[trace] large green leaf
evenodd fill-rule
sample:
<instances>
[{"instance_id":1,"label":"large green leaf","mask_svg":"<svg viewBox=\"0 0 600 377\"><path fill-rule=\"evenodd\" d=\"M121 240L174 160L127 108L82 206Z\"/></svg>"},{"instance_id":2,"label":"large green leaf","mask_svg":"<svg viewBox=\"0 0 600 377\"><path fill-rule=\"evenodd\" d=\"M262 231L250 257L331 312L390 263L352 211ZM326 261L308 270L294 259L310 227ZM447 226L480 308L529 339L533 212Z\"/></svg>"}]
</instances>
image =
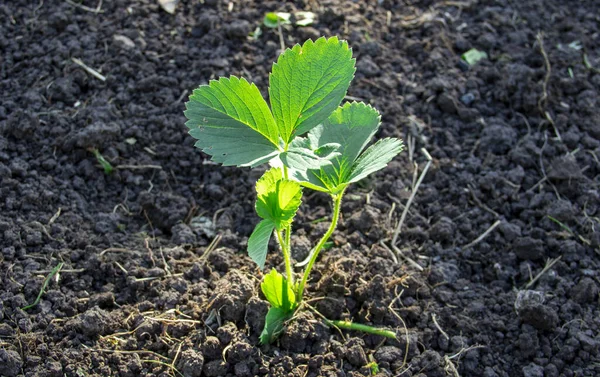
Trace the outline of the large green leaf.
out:
<instances>
[{"instance_id":1,"label":"large green leaf","mask_svg":"<svg viewBox=\"0 0 600 377\"><path fill-rule=\"evenodd\" d=\"M344 98L355 71L354 65L355 61L352 57L352 52L346 41L339 41L337 37L327 39L323 37L316 41L308 40L302 46L297 45L282 54L274 65L270 77L270 84L269 91L271 106L280 134L286 145L290 143L294 136L302 135L325 120L336 108Z\"/></svg>"},{"instance_id":2,"label":"large green leaf","mask_svg":"<svg viewBox=\"0 0 600 377\"><path fill-rule=\"evenodd\" d=\"M254 84L250 84L245 79L232 76L228 78L221 78L217 81L213 80L210 84L201 86L194 91L186 105L185 115L189 119L186 123L191 135L198 140L195 145L204 152L212 156L212 160L226 165L245 166L255 166L268 161L278 154L279 134L277 126L267 104Z\"/></svg>"},{"instance_id":3,"label":"large green leaf","mask_svg":"<svg viewBox=\"0 0 600 377\"><path fill-rule=\"evenodd\" d=\"M281 170L277 168L273 168L266 172L259 180L256 185L257 197L255 208L257 213L261 218L271 221L275 226L278 231L291 223L301 203L302 191L301 186L297 182L281 178Z\"/></svg>"},{"instance_id":4,"label":"large green leaf","mask_svg":"<svg viewBox=\"0 0 600 377\"><path fill-rule=\"evenodd\" d=\"M248 241L248 245L247 249L250 257L255 263L257 263L260 269L264 268L264 264L265 264L269 241L276 225L270 220L262 220L255 228Z\"/></svg>"},{"instance_id":5,"label":"large green leaf","mask_svg":"<svg viewBox=\"0 0 600 377\"><path fill-rule=\"evenodd\" d=\"M381 169L386 166L388 162L402 150L402 142L394 138L384 143L377 143L363 152L365 148L376 132L380 123L380 114L373 108L363 103L347 103L333 112L325 122L311 130L308 135L312 148L317 148L336 142L341 145L336 152L340 154L332 159L330 165L325 165L317 169L297 169L292 172L293 177L309 188L334 194L338 193L348 185L361 179L371 173Z\"/></svg>"},{"instance_id":6,"label":"large green leaf","mask_svg":"<svg viewBox=\"0 0 600 377\"><path fill-rule=\"evenodd\" d=\"M285 311L292 311L295 307L296 301L294 292L292 288L285 277L274 269L273 268L267 276L266 274L261 285L261 289L267 299L272 307L280 308Z\"/></svg>"},{"instance_id":7,"label":"large green leaf","mask_svg":"<svg viewBox=\"0 0 600 377\"><path fill-rule=\"evenodd\" d=\"M263 330L260 336L260 344L267 344L273 342L280 334L283 330L285 321L289 320L293 316L293 312L288 312L281 309L282 308L271 307L268 312L265 319L265 325Z\"/></svg>"}]
</instances>

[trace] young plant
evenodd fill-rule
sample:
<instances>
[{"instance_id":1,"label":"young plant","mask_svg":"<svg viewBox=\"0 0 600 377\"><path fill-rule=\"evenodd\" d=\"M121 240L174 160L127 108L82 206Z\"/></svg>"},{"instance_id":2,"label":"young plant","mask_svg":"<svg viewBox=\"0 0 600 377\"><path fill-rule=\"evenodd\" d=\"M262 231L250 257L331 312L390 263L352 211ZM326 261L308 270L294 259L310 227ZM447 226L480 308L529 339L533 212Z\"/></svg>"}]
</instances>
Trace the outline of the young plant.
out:
<instances>
[{"instance_id":1,"label":"young plant","mask_svg":"<svg viewBox=\"0 0 600 377\"><path fill-rule=\"evenodd\" d=\"M274 234L281 248L285 264L285 276L273 269L264 278L261 288L271 306L267 315L264 329L260 337L261 343L271 343L284 328L284 324L301 305L306 284L315 261L337 226L343 195L348 186L385 167L403 148L401 140L393 138L383 139L366 148L380 126L380 114L367 104L354 102L340 105L354 76L355 60L347 43L335 37L327 39L323 37L315 41L310 40L285 51L274 64L269 79L270 108L256 86L238 77L220 78L196 89L186 104L187 125L190 135L197 139L196 146L212 157L213 161L229 166L253 167L266 163L272 166L256 183L257 198L255 208L261 220L248 240L248 255L263 269L270 239ZM291 261L291 228L294 217L301 203L302 187L328 194L332 198L333 208L332 219L328 230L315 246L300 281L296 283ZM345 323L348 329L368 330L368 326ZM393 332L374 332L386 336L394 336Z\"/></svg>"}]
</instances>

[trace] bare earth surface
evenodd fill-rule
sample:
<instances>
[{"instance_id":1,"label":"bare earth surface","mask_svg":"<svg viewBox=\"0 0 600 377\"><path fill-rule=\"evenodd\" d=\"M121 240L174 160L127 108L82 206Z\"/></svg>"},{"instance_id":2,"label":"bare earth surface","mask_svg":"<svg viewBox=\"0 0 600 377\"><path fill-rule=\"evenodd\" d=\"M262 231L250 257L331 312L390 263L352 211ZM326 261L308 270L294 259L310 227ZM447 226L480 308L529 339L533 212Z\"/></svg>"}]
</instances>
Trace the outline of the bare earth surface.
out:
<instances>
[{"instance_id":1,"label":"bare earth surface","mask_svg":"<svg viewBox=\"0 0 600 377\"><path fill-rule=\"evenodd\" d=\"M600 376L599 296L600 274L600 70L599 2L593 1L564 2L559 0L437 1L231 1L182 1L171 16L154 1L95 1L17 0L0 2L0 376L369 376L376 361L380 376L545 377ZM195 148L184 127L183 105L193 88L219 76L234 74L252 80L266 94L269 70L280 49L278 31L266 28L258 39L249 38L267 11L313 11L319 19L309 27L283 27L285 46L323 35L348 39L357 60L357 73L348 95L371 103L384 115L379 137L402 137L413 146L373 179L351 189L343 206L343 219L332 248L322 255L307 289L313 305L325 315L398 330L398 341L329 329L310 311L301 312L273 346L257 345L267 306L259 293L261 273L245 254L247 238L258 220L253 208L253 184L263 171L217 167ZM331 208L326 196L309 195L295 224L294 257L300 261L327 227ZM396 260L380 242L390 238L414 186L416 162L420 173L426 162L421 147L434 158L403 225L397 246L405 256ZM472 47L486 52L490 57L469 68L459 58ZM116 169L105 174L90 149L95 147ZM282 257L272 252L266 265L283 271ZM48 277L56 267L38 304L30 309ZM90 74L78 62L83 63L101 75Z\"/></svg>"}]
</instances>

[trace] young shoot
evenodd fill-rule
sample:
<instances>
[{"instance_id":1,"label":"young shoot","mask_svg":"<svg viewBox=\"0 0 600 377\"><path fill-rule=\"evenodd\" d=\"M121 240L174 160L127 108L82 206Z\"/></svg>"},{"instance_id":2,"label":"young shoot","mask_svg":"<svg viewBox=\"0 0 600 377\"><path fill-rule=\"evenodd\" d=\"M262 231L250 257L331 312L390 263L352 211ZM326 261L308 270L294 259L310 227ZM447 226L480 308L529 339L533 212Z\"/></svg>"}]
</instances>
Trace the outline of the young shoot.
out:
<instances>
[{"instance_id":1,"label":"young shoot","mask_svg":"<svg viewBox=\"0 0 600 377\"><path fill-rule=\"evenodd\" d=\"M281 333L286 323L302 305L305 288L313 266L338 224L343 196L348 186L385 167L403 148L402 141L395 138L386 138L368 146L380 126L380 115L374 108L363 103L353 102L340 105L354 76L355 60L347 43L335 37L327 38L322 37L315 41L310 40L285 51L274 64L269 79L269 106L256 86L242 78L232 77L215 80L194 90L187 103L185 113L190 135L197 139L196 146L218 163L228 166L253 167L268 163L271 167L256 183L256 212L261 219L248 240L248 254L260 269L264 268L270 238L275 237L281 248L285 264L285 276L273 269L263 279L261 289L270 304L264 329L260 337L261 343L270 343ZM292 223L301 203L303 188L318 191L329 195L332 201L333 211L329 228L313 249L308 263L297 282L291 259L291 241ZM337 321L339 327L393 337L395 333L345 321Z\"/></svg>"}]
</instances>

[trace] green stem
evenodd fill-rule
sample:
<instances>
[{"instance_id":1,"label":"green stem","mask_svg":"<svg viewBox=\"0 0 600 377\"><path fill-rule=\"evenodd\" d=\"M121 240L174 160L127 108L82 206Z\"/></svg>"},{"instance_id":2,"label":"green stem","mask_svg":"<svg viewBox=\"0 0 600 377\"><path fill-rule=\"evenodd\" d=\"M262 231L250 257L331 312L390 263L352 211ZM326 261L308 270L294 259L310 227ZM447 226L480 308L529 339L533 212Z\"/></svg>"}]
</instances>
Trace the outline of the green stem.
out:
<instances>
[{"instance_id":1,"label":"green stem","mask_svg":"<svg viewBox=\"0 0 600 377\"><path fill-rule=\"evenodd\" d=\"M286 227L285 232L285 244L287 248L286 253L283 255L287 255L286 266L286 272L288 268L289 265L289 271L287 272L289 281L292 285L293 287L294 280L293 271L291 265L291 224Z\"/></svg>"},{"instance_id":2,"label":"green stem","mask_svg":"<svg viewBox=\"0 0 600 377\"><path fill-rule=\"evenodd\" d=\"M360 331L376 335L378 335L394 339L396 339L396 334L394 331L372 327L367 325L359 324L346 320L326 320L327 324L333 326L343 329Z\"/></svg>"},{"instance_id":3,"label":"green stem","mask_svg":"<svg viewBox=\"0 0 600 377\"><path fill-rule=\"evenodd\" d=\"M282 250L284 257L285 262L287 279L289 283L293 286L294 280L293 272L291 265L291 224L285 227L285 241L279 232L277 232L280 244L281 244ZM288 179L288 167L285 165L283 165L283 169L284 179ZM286 149L287 151L287 144Z\"/></svg>"},{"instance_id":4,"label":"green stem","mask_svg":"<svg viewBox=\"0 0 600 377\"><path fill-rule=\"evenodd\" d=\"M291 264L291 260L289 252L289 245L283 237L280 231L276 231L277 238L281 246L283 255L284 256L285 266L288 284L293 285L294 280L293 275ZM286 227L288 235L291 226ZM287 239L287 234L286 237Z\"/></svg>"},{"instance_id":5,"label":"green stem","mask_svg":"<svg viewBox=\"0 0 600 377\"><path fill-rule=\"evenodd\" d=\"M300 284L298 288L298 297L297 302L301 302L302 300L304 289L312 268L321 250L330 237L333 233L337 225L339 218L341 206L341 201L344 193L344 189L336 195L332 195L332 197L334 204L332 219L330 226L325 234L318 243L312 255L306 268L302 279Z\"/></svg>"},{"instance_id":6,"label":"green stem","mask_svg":"<svg viewBox=\"0 0 600 377\"><path fill-rule=\"evenodd\" d=\"M288 176L288 169L286 165L283 165L283 169L284 179L289 179Z\"/></svg>"}]
</instances>

